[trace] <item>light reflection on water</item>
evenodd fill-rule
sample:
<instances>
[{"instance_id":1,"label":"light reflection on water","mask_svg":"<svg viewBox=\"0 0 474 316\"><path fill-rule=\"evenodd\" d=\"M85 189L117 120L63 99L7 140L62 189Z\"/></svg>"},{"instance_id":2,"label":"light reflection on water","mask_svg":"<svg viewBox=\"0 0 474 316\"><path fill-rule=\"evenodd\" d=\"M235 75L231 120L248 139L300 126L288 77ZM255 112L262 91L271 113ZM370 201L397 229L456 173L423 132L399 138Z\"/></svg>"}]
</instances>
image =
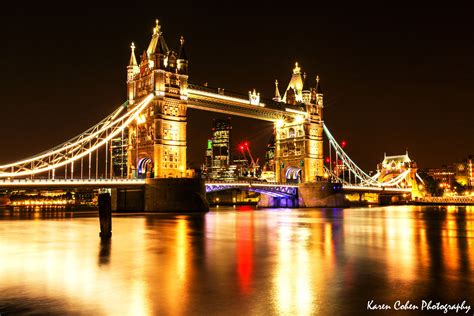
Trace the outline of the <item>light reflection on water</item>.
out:
<instances>
[{"instance_id":1,"label":"light reflection on water","mask_svg":"<svg viewBox=\"0 0 474 316\"><path fill-rule=\"evenodd\" d=\"M184 215L160 214L120 214L113 217L113 236L111 241L100 241L98 219L94 212L0 210L0 314L16 313L145 315L150 314L172 315L209 314L234 315L260 315L365 314L368 300L373 299L381 303L393 304L396 300L419 302L423 299L457 302L474 297L474 256L471 248L474 244L473 207L447 207L394 206L368 209L350 209L238 210L221 208L206 214Z\"/></svg>"}]
</instances>

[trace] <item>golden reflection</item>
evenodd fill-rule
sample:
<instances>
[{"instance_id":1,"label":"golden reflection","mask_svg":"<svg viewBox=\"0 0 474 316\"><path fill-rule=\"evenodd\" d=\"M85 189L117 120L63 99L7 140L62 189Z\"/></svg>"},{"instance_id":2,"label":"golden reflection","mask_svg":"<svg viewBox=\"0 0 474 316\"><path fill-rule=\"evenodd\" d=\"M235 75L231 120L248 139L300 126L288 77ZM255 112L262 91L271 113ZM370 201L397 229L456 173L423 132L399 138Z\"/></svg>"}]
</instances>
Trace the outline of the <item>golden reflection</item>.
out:
<instances>
[{"instance_id":1,"label":"golden reflection","mask_svg":"<svg viewBox=\"0 0 474 316\"><path fill-rule=\"evenodd\" d=\"M389 259L388 263L390 267L388 270L392 277L407 280L412 280L416 278L417 272L417 259L416 250L417 244L415 240L415 232L413 220L403 212L394 209L391 213L385 217L385 222L384 227L386 227L385 246L385 256ZM392 255L396 253L396 257ZM399 272L403 270L403 274Z\"/></svg>"},{"instance_id":2,"label":"golden reflection","mask_svg":"<svg viewBox=\"0 0 474 316\"><path fill-rule=\"evenodd\" d=\"M187 236L188 228L188 223L185 219L181 218L177 221L176 240L176 250L177 272L177 278L181 281L185 278L187 266L188 244Z\"/></svg>"},{"instance_id":3,"label":"golden reflection","mask_svg":"<svg viewBox=\"0 0 474 316\"><path fill-rule=\"evenodd\" d=\"M452 213L455 210L449 210L450 212L447 216L446 222L442 228L442 243L441 247L442 251L442 254L445 258L445 262L446 268L455 270L459 268L459 256L457 238L458 230L457 232L458 226Z\"/></svg>"},{"instance_id":4,"label":"golden reflection","mask_svg":"<svg viewBox=\"0 0 474 316\"><path fill-rule=\"evenodd\" d=\"M316 253L312 251L310 242L312 234L311 230L302 223L297 223L291 216L291 214L285 214L284 217L280 217L280 222L277 228L277 249L278 255L276 269L274 276L274 288L275 296L274 301L279 314L286 315L312 315L316 310L315 302L316 296L314 289L315 284L321 284L315 278L315 272L318 273L318 260L313 257Z\"/></svg>"}]
</instances>

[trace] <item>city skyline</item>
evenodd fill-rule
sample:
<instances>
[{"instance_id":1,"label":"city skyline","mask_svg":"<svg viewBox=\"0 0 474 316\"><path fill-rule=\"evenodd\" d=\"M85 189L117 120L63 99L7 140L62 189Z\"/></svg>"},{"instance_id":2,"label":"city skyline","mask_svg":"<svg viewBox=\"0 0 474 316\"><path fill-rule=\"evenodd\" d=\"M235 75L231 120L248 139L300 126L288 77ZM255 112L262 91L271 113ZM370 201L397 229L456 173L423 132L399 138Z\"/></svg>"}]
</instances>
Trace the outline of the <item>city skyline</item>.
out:
<instances>
[{"instance_id":1,"label":"city skyline","mask_svg":"<svg viewBox=\"0 0 474 316\"><path fill-rule=\"evenodd\" d=\"M10 118L3 122L0 132L4 137L1 162L14 161L50 148L83 131L109 113L126 99L126 70L130 41L135 41L138 56L146 48L155 17L160 19L164 35L170 47L177 48L180 35L184 35L190 62L190 81L244 93L255 88L266 98L273 98L274 80L278 79L281 90L285 89L296 61L312 80L320 73L325 99L325 121L339 140L348 140L347 152L365 169L373 170L385 154L402 154L407 147L411 158L418 162L421 168L434 167L462 159L473 152L471 117L473 113L471 84L474 70L468 56L472 56L470 21L462 19L464 13L432 8L423 23L417 23L414 12L404 16L404 21L394 20L398 12L386 12L387 22L380 16L371 18L381 23L379 28L370 28L372 20L359 23L350 28L350 14L344 11L337 20L330 21L336 14L329 7L325 15L315 13L318 28L309 28L312 18L301 19L297 17L277 18L254 11L252 17L246 19L237 13L225 15L219 11L212 11L192 6L179 14L172 10L150 10L127 19L125 24L121 18L132 8L111 9L106 16L101 8L76 10L73 16L61 15L60 11L45 12L29 9L9 11L1 22L5 48L0 54L4 75L1 91L4 99L0 115ZM202 163L212 120L223 116L190 109L188 119L188 161L196 165ZM250 140L255 136L255 150L261 158L271 134L271 123L233 117L235 137ZM296 20L305 32L291 33L291 25ZM210 18L204 20L192 16L195 11ZM226 30L218 29L218 25L227 25ZM436 19L444 13L444 20Z\"/></svg>"}]
</instances>

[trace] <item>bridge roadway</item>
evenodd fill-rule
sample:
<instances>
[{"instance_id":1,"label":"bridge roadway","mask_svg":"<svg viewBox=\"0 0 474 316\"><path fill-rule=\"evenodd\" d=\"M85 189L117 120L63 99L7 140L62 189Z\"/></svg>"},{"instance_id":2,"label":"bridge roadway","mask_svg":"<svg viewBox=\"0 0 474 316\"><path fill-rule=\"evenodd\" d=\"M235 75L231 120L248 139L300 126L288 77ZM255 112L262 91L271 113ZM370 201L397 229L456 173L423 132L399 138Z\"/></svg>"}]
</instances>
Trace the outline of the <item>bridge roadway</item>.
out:
<instances>
[{"instance_id":1,"label":"bridge roadway","mask_svg":"<svg viewBox=\"0 0 474 316\"><path fill-rule=\"evenodd\" d=\"M306 116L307 114L304 110L297 106L276 102L272 100L261 100L266 102L264 103L259 101L252 103L248 96L236 93L232 93L214 88L206 87L194 84L189 84L188 88L187 107L194 109L209 111L241 116L255 119L273 122L286 118L294 118L298 116Z\"/></svg>"},{"instance_id":2,"label":"bridge roadway","mask_svg":"<svg viewBox=\"0 0 474 316\"><path fill-rule=\"evenodd\" d=\"M0 189L50 189L89 188L95 189L104 188L133 188L145 186L145 179L0 179ZM224 181L206 181L206 191L211 192L235 188L245 189L277 196L284 196L295 195L299 184L289 184L259 181L238 181L234 182ZM350 185L344 185L343 190L348 193L359 192L366 192L381 193L383 192L397 194L410 193L412 189L408 188L374 187L369 187Z\"/></svg>"}]
</instances>

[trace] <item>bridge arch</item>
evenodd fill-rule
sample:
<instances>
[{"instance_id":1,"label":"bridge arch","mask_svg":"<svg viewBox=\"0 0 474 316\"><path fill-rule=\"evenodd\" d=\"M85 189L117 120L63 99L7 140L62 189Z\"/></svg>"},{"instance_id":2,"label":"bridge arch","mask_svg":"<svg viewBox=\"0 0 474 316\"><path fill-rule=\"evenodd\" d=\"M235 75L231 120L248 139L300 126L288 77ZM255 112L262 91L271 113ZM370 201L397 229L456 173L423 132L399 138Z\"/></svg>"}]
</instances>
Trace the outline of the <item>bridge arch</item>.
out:
<instances>
[{"instance_id":1,"label":"bridge arch","mask_svg":"<svg viewBox=\"0 0 474 316\"><path fill-rule=\"evenodd\" d=\"M154 177L153 172L153 161L148 157L143 157L145 158L141 158L138 163L138 178L152 178Z\"/></svg>"},{"instance_id":2,"label":"bridge arch","mask_svg":"<svg viewBox=\"0 0 474 316\"><path fill-rule=\"evenodd\" d=\"M289 183L300 183L302 179L302 169L298 167L290 166L286 168L285 173L286 182Z\"/></svg>"}]
</instances>

